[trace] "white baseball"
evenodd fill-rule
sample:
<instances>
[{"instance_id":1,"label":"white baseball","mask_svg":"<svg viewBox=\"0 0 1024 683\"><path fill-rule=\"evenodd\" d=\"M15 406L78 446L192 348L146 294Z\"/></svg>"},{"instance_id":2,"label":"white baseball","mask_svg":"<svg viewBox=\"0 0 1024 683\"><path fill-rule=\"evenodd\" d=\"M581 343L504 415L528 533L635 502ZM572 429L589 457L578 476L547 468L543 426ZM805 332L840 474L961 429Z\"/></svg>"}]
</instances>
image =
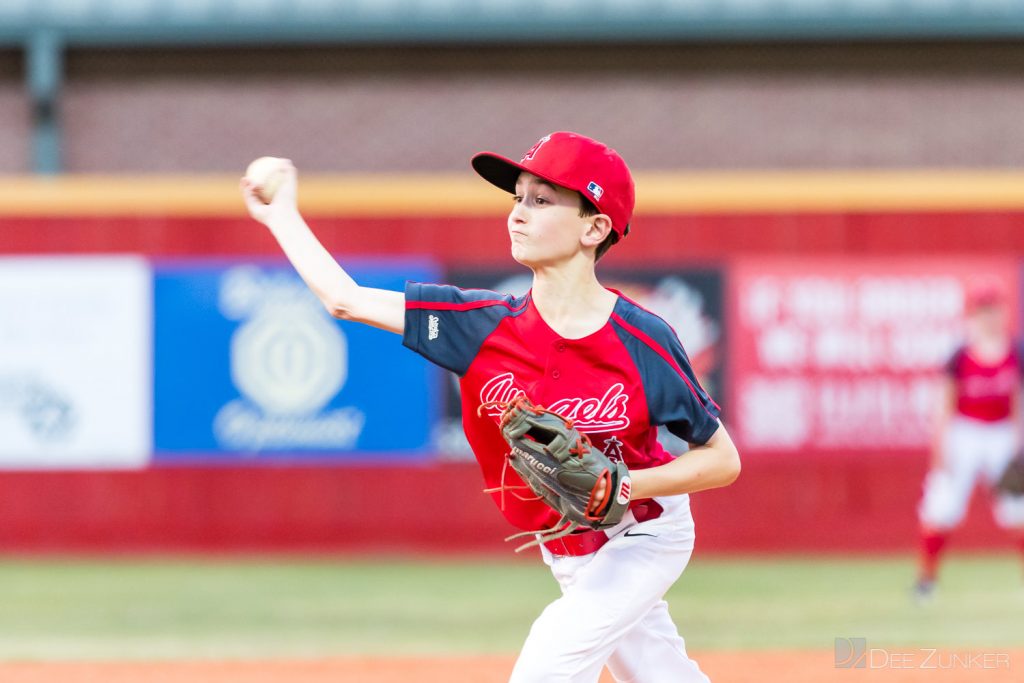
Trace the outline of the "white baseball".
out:
<instances>
[{"instance_id":1,"label":"white baseball","mask_svg":"<svg viewBox=\"0 0 1024 683\"><path fill-rule=\"evenodd\" d=\"M247 180L255 186L255 192L262 202L269 205L285 178L285 169L286 159L264 156L257 159L250 163L246 170L245 176Z\"/></svg>"}]
</instances>

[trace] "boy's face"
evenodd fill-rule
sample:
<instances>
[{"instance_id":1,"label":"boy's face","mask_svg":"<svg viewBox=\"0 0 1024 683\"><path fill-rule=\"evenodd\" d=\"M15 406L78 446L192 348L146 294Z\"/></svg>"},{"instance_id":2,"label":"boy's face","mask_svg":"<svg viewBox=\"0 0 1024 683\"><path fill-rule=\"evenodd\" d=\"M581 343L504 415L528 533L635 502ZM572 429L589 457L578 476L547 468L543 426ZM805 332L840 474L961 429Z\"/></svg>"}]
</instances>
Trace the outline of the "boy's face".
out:
<instances>
[{"instance_id":1,"label":"boy's face","mask_svg":"<svg viewBox=\"0 0 1024 683\"><path fill-rule=\"evenodd\" d=\"M581 249L581 239L593 222L593 217L584 218L580 216L581 200L577 192L551 184L531 174L522 172L517 180L513 207L507 222L511 240L511 250L513 258L522 265L533 268L554 264L574 255Z\"/></svg>"},{"instance_id":2,"label":"boy's face","mask_svg":"<svg viewBox=\"0 0 1024 683\"><path fill-rule=\"evenodd\" d=\"M1008 318L1006 308L1001 302L983 305L973 310L968 317L968 326L977 334L994 337L1005 334L1008 330Z\"/></svg>"}]
</instances>

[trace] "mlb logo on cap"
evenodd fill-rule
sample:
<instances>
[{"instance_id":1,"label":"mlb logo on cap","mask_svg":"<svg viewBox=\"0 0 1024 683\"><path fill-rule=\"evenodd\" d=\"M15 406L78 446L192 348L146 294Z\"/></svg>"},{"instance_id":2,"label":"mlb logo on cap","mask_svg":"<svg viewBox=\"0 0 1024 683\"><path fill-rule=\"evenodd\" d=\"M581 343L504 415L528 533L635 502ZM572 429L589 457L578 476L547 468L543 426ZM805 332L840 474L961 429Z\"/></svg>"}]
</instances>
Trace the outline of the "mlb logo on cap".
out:
<instances>
[{"instance_id":1,"label":"mlb logo on cap","mask_svg":"<svg viewBox=\"0 0 1024 683\"><path fill-rule=\"evenodd\" d=\"M603 188L594 181L590 181L587 186L587 191L593 196L595 200L600 200L604 192Z\"/></svg>"}]
</instances>

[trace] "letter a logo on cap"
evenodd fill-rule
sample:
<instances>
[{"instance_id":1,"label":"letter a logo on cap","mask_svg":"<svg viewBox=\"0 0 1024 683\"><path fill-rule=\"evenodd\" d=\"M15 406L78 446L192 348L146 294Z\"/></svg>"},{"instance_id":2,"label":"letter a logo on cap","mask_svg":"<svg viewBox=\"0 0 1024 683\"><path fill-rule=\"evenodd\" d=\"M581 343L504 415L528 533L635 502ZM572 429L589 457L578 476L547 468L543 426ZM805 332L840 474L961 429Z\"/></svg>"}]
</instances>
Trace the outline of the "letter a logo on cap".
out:
<instances>
[{"instance_id":1,"label":"letter a logo on cap","mask_svg":"<svg viewBox=\"0 0 1024 683\"><path fill-rule=\"evenodd\" d=\"M542 145L551 139L551 135L546 135L539 140L530 148L521 160L521 163L532 160Z\"/></svg>"},{"instance_id":2,"label":"letter a logo on cap","mask_svg":"<svg viewBox=\"0 0 1024 683\"><path fill-rule=\"evenodd\" d=\"M620 238L628 233L634 207L634 185L630 171L619 154L603 143L576 133L565 131L556 131L541 138L527 151L519 163L492 152L481 152L473 156L472 166L485 180L507 192L515 194L517 181L521 173L529 173L550 184L580 193L611 219L612 229Z\"/></svg>"}]
</instances>

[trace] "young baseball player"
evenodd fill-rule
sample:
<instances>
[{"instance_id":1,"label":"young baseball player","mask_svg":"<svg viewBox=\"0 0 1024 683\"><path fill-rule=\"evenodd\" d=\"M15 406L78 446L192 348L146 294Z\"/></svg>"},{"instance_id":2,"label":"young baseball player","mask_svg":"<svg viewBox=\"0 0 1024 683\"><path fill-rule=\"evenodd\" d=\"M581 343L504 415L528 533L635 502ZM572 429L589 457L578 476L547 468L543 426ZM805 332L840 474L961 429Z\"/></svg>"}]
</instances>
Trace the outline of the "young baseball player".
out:
<instances>
[{"instance_id":1,"label":"young baseball player","mask_svg":"<svg viewBox=\"0 0 1024 683\"><path fill-rule=\"evenodd\" d=\"M1022 360L1009 332L1004 291L998 282L980 282L968 290L965 343L956 350L945 366L939 415L930 468L924 484L924 495L919 507L921 550L919 574L914 593L918 601L926 601L934 592L940 555L951 532L964 518L975 484L981 479L990 485L997 480L1021 445L1020 403ZM1024 498L994 493L993 514L997 523L1015 536L1024 552Z\"/></svg>"},{"instance_id":2,"label":"young baseball player","mask_svg":"<svg viewBox=\"0 0 1024 683\"><path fill-rule=\"evenodd\" d=\"M741 470L737 451L718 417L718 407L700 386L676 333L662 319L597 281L594 263L630 230L635 186L622 157L602 143L574 133L556 132L542 138L517 162L492 153L476 154L471 165L483 178L513 196L507 223L512 258L533 272L533 288L523 296L410 282L402 293L359 287L320 245L296 210L294 168L269 206L258 201L253 184L243 180L243 193L252 217L268 226L301 276L335 317L362 322L404 335L402 344L460 376L464 429L497 505L512 524L526 531L554 528L560 516L539 500L516 494L504 465L508 447L498 427L499 405L522 395L568 418L602 451L620 453L633 479L628 510L619 524L604 531L588 530L541 544L542 554L563 592L535 621L511 675L511 682L595 682L606 663L617 680L641 683L708 681L688 654L662 598L687 565L695 540L687 493L731 484ZM680 458L666 452L656 439L659 424L693 445Z\"/></svg>"}]
</instances>

